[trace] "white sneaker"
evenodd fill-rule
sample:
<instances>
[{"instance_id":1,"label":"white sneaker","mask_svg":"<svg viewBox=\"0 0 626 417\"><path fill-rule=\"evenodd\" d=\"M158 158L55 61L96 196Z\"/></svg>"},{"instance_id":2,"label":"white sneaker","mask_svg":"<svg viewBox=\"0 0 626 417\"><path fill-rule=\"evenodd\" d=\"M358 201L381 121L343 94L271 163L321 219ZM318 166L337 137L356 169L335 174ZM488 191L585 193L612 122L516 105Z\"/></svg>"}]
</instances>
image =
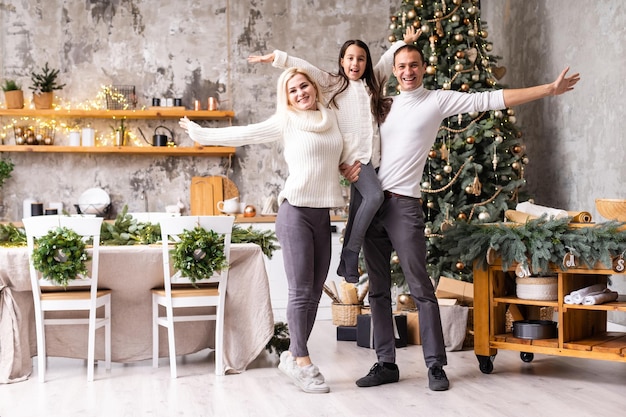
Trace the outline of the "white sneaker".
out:
<instances>
[{"instance_id":1,"label":"white sneaker","mask_svg":"<svg viewBox=\"0 0 626 417\"><path fill-rule=\"evenodd\" d=\"M292 371L291 371L293 367L297 366L295 360L289 351L285 351L281 353L278 368L280 370L285 374L290 377L292 376Z\"/></svg>"},{"instance_id":2,"label":"white sneaker","mask_svg":"<svg viewBox=\"0 0 626 417\"><path fill-rule=\"evenodd\" d=\"M304 367L302 367L295 365L291 370L291 377L299 388L308 393L328 393L330 390L329 386L326 384L323 376L319 371L318 367L312 364Z\"/></svg>"}]
</instances>

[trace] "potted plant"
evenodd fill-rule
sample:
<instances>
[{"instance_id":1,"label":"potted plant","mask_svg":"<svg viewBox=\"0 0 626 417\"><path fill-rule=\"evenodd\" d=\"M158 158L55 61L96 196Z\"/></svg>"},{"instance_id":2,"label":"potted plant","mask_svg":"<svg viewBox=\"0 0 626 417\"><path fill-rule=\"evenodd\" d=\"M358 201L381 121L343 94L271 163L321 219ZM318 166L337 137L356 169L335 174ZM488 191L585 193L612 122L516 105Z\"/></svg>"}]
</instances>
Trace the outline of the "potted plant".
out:
<instances>
[{"instance_id":1,"label":"potted plant","mask_svg":"<svg viewBox=\"0 0 626 417\"><path fill-rule=\"evenodd\" d=\"M22 109L24 105L24 99L23 92L20 85L14 80L10 79L5 79L2 88L5 96L6 108L9 109Z\"/></svg>"},{"instance_id":2,"label":"potted plant","mask_svg":"<svg viewBox=\"0 0 626 417\"><path fill-rule=\"evenodd\" d=\"M33 100L36 109L48 109L52 108L53 96L53 91L62 89L66 84L58 84L57 81L59 70L49 68L47 61L43 67L42 67L40 72L31 72L31 79L33 84L30 88L33 92Z\"/></svg>"}]
</instances>

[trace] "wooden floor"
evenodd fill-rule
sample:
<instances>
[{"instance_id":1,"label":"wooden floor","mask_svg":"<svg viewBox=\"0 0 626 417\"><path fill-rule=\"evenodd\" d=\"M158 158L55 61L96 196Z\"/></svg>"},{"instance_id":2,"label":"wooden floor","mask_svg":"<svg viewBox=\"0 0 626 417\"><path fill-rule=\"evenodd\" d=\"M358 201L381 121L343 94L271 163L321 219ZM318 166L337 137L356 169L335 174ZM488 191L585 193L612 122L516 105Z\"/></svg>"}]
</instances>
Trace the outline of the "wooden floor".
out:
<instances>
[{"instance_id":1,"label":"wooden floor","mask_svg":"<svg viewBox=\"0 0 626 417\"><path fill-rule=\"evenodd\" d=\"M420 345L397 350L401 379L399 383L370 388L358 388L353 381L367 373L375 358L373 350L357 347L354 342L336 342L335 327L328 321L319 321L314 329L310 344L312 358L324 374L331 389L330 394L306 394L298 390L276 367L276 357L263 355L244 374L216 377L213 372L213 354L206 351L179 359L179 379L170 380L167 359L162 359L158 369L152 369L150 361L127 364L114 364L111 373L98 368L94 383L87 383L84 361L56 358L49 359L46 384L38 383L36 370L28 381L0 386L0 417L45 416L81 417L102 416L194 416L291 416L457 416L504 417L623 415L626 409L626 363L621 363L537 355L532 363L521 362L518 352L498 351L492 375L481 374L473 351L450 352L448 356L449 365L445 368L451 382L451 390L444 392L432 392L427 387L427 378Z\"/></svg>"}]
</instances>

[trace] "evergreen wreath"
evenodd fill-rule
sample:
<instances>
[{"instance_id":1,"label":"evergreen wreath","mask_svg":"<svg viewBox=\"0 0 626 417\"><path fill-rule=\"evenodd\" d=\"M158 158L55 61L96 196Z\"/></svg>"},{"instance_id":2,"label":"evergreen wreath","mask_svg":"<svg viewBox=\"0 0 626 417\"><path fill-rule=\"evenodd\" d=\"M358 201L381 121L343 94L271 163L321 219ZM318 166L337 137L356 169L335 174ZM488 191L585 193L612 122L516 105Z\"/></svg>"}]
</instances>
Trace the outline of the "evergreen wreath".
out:
<instances>
[{"instance_id":1,"label":"evergreen wreath","mask_svg":"<svg viewBox=\"0 0 626 417\"><path fill-rule=\"evenodd\" d=\"M76 279L80 275L86 276L88 272L85 264L90 258L86 251L86 245L82 237L72 230L64 227L60 227L51 230L45 235L35 240L35 248L33 252L33 263L36 270L42 273L44 278L48 279L57 284L64 287L68 285L70 280Z\"/></svg>"},{"instance_id":2,"label":"evergreen wreath","mask_svg":"<svg viewBox=\"0 0 626 417\"><path fill-rule=\"evenodd\" d=\"M180 271L182 276L188 278L194 286L196 281L210 278L216 272L228 267L224 251L224 240L222 236L211 230L206 230L200 227L197 227L192 230L186 230L179 235L180 240L176 242L175 247L172 251L172 256L174 263L174 268Z\"/></svg>"}]
</instances>

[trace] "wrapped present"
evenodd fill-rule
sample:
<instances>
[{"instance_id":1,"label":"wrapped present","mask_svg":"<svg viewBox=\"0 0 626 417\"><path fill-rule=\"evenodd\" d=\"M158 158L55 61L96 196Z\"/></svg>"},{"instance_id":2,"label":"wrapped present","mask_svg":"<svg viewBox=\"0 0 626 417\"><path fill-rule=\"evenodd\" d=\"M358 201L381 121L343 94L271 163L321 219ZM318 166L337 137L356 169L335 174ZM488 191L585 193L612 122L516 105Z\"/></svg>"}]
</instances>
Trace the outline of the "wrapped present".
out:
<instances>
[{"instance_id":1,"label":"wrapped present","mask_svg":"<svg viewBox=\"0 0 626 417\"><path fill-rule=\"evenodd\" d=\"M357 327L355 326L337 326L337 341L356 341L357 339Z\"/></svg>"},{"instance_id":2,"label":"wrapped present","mask_svg":"<svg viewBox=\"0 0 626 417\"><path fill-rule=\"evenodd\" d=\"M362 314L362 315L357 316L357 345L361 347L374 348L373 326L371 320L371 315ZM405 315L393 315L394 319L394 331L396 348L407 347L407 319Z\"/></svg>"}]
</instances>

